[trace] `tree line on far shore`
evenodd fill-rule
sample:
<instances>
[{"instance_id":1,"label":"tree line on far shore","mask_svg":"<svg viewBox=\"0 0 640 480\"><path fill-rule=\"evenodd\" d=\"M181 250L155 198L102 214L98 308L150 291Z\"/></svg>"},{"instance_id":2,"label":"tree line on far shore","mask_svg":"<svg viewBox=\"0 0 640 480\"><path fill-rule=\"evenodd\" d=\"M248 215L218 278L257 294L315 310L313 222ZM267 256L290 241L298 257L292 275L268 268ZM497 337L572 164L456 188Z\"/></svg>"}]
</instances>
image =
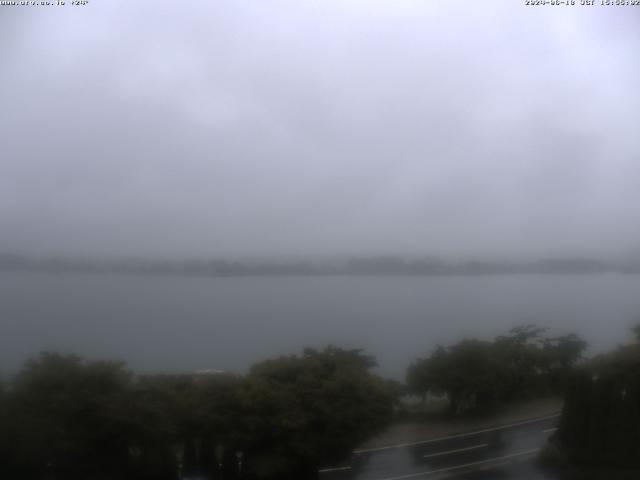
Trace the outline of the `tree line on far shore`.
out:
<instances>
[{"instance_id":1,"label":"tree line on far shore","mask_svg":"<svg viewBox=\"0 0 640 480\"><path fill-rule=\"evenodd\" d=\"M0 253L0 271L19 272L152 275L175 275L217 277L244 276L313 276L336 275L379 276L389 275L396 276L498 275L517 274L588 274L615 273L640 274L640 260L631 258L624 261L614 262L592 258L570 257L546 258L518 261L470 259L454 261L433 257L406 258L390 255L346 258L327 261L315 260L240 260L218 259L167 260L135 259L103 259L70 257L66 258L42 258Z\"/></svg>"},{"instance_id":2,"label":"tree line on far shore","mask_svg":"<svg viewBox=\"0 0 640 480\"><path fill-rule=\"evenodd\" d=\"M209 371L183 375L135 375L122 362L88 361L74 355L45 353L26 362L20 373L0 385L0 478L80 480L170 480L200 475L213 479L314 479L320 467L347 461L353 449L388 425L400 408L400 398L406 395L442 394L449 403L449 415L472 414L497 405L551 393L561 393L587 344L577 336L547 337L544 330L530 325L518 327L492 341L466 339L447 347L440 346L408 367L406 386L374 374L375 359L358 349L350 350L329 346L322 350L306 349L299 354L280 357L256 363L245 376Z\"/></svg>"}]
</instances>

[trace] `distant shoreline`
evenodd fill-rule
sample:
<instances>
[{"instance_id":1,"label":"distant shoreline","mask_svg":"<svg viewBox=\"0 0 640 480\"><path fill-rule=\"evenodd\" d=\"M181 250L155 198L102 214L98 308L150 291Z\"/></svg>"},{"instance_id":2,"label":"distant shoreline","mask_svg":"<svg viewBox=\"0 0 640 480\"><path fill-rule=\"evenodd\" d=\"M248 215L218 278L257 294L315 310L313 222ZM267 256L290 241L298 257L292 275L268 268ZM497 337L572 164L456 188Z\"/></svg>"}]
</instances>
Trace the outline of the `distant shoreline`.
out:
<instances>
[{"instance_id":1,"label":"distant shoreline","mask_svg":"<svg viewBox=\"0 0 640 480\"><path fill-rule=\"evenodd\" d=\"M640 261L612 262L580 258L562 258L544 259L527 262L483 261L474 260L453 262L430 258L426 259L406 259L389 256L367 257L355 257L339 262L275 261L197 260L105 260L70 258L36 258L0 253L0 272L44 273L49 274L117 274L198 277L268 277L373 276L432 277L518 275L592 275L609 274L632 275L640 274Z\"/></svg>"}]
</instances>

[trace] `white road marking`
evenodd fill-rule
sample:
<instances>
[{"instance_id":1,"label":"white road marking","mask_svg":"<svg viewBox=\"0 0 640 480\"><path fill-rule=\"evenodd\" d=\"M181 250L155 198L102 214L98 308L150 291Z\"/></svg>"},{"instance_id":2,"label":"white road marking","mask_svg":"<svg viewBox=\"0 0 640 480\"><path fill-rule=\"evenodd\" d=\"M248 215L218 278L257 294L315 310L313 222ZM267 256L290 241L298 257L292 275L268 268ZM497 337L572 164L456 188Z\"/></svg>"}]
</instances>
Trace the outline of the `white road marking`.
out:
<instances>
[{"instance_id":1,"label":"white road marking","mask_svg":"<svg viewBox=\"0 0 640 480\"><path fill-rule=\"evenodd\" d=\"M481 448L487 447L489 444L481 444L473 446L446 451L439 452L431 454L425 455L423 455L423 458L430 458L445 455L462 452L468 451Z\"/></svg>"},{"instance_id":2,"label":"white road marking","mask_svg":"<svg viewBox=\"0 0 640 480\"><path fill-rule=\"evenodd\" d=\"M326 468L318 470L318 473L325 473L339 471L344 471L351 470L352 467L350 466L342 466L344 467L340 467Z\"/></svg>"},{"instance_id":3,"label":"white road marking","mask_svg":"<svg viewBox=\"0 0 640 480\"><path fill-rule=\"evenodd\" d=\"M551 415L501 426L494 427L471 432L451 435L434 439L392 445L365 449L357 449L352 452L355 454L375 452L398 448L402 448L420 445L441 441L459 438L506 429L524 425L536 423L559 417L559 413Z\"/></svg>"},{"instance_id":4,"label":"white road marking","mask_svg":"<svg viewBox=\"0 0 640 480\"><path fill-rule=\"evenodd\" d=\"M552 427L554 428L545 429L541 432L545 433L549 433L557 430L557 427Z\"/></svg>"},{"instance_id":5,"label":"white road marking","mask_svg":"<svg viewBox=\"0 0 640 480\"><path fill-rule=\"evenodd\" d=\"M534 454L540 451L540 449L532 449L529 450L512 454L475 462L468 463L450 467L434 470L403 475L399 476L389 477L380 480L402 480L411 478L415 478L423 476L432 475L475 466L517 457L521 457Z\"/></svg>"}]
</instances>

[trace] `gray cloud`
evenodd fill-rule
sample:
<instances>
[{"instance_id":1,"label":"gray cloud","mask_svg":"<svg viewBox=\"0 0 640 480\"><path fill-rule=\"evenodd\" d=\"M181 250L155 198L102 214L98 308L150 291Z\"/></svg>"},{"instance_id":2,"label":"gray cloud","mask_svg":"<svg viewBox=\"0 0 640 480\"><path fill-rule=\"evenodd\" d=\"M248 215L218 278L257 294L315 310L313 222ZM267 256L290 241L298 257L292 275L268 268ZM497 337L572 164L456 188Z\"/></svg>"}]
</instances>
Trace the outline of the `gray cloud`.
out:
<instances>
[{"instance_id":1,"label":"gray cloud","mask_svg":"<svg viewBox=\"0 0 640 480\"><path fill-rule=\"evenodd\" d=\"M640 9L620 7L529 8L513 2L484 2L474 6L414 1L234 2L113 2L96 1L84 8L3 7L0 32L0 131L3 152L0 161L0 250L63 254L216 256L387 253L459 255L565 254L576 253L615 255L633 253L640 239L640 188L640 150L637 140L640 111L638 40Z\"/></svg>"}]
</instances>

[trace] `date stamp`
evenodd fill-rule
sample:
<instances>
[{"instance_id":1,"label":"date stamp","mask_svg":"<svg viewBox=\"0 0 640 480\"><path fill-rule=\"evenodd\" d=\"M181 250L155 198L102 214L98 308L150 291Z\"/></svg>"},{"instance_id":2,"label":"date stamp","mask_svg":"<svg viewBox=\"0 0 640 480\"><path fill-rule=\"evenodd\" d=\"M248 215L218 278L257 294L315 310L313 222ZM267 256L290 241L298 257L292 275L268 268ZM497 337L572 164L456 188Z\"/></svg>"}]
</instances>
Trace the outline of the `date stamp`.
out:
<instances>
[{"instance_id":1,"label":"date stamp","mask_svg":"<svg viewBox=\"0 0 640 480\"><path fill-rule=\"evenodd\" d=\"M39 7L49 7L53 6L56 7L79 6L88 6L91 0L0 0L0 7L5 6Z\"/></svg>"},{"instance_id":2,"label":"date stamp","mask_svg":"<svg viewBox=\"0 0 640 480\"><path fill-rule=\"evenodd\" d=\"M640 6L640 0L524 0L524 6L583 6L587 7L598 6Z\"/></svg>"}]
</instances>

